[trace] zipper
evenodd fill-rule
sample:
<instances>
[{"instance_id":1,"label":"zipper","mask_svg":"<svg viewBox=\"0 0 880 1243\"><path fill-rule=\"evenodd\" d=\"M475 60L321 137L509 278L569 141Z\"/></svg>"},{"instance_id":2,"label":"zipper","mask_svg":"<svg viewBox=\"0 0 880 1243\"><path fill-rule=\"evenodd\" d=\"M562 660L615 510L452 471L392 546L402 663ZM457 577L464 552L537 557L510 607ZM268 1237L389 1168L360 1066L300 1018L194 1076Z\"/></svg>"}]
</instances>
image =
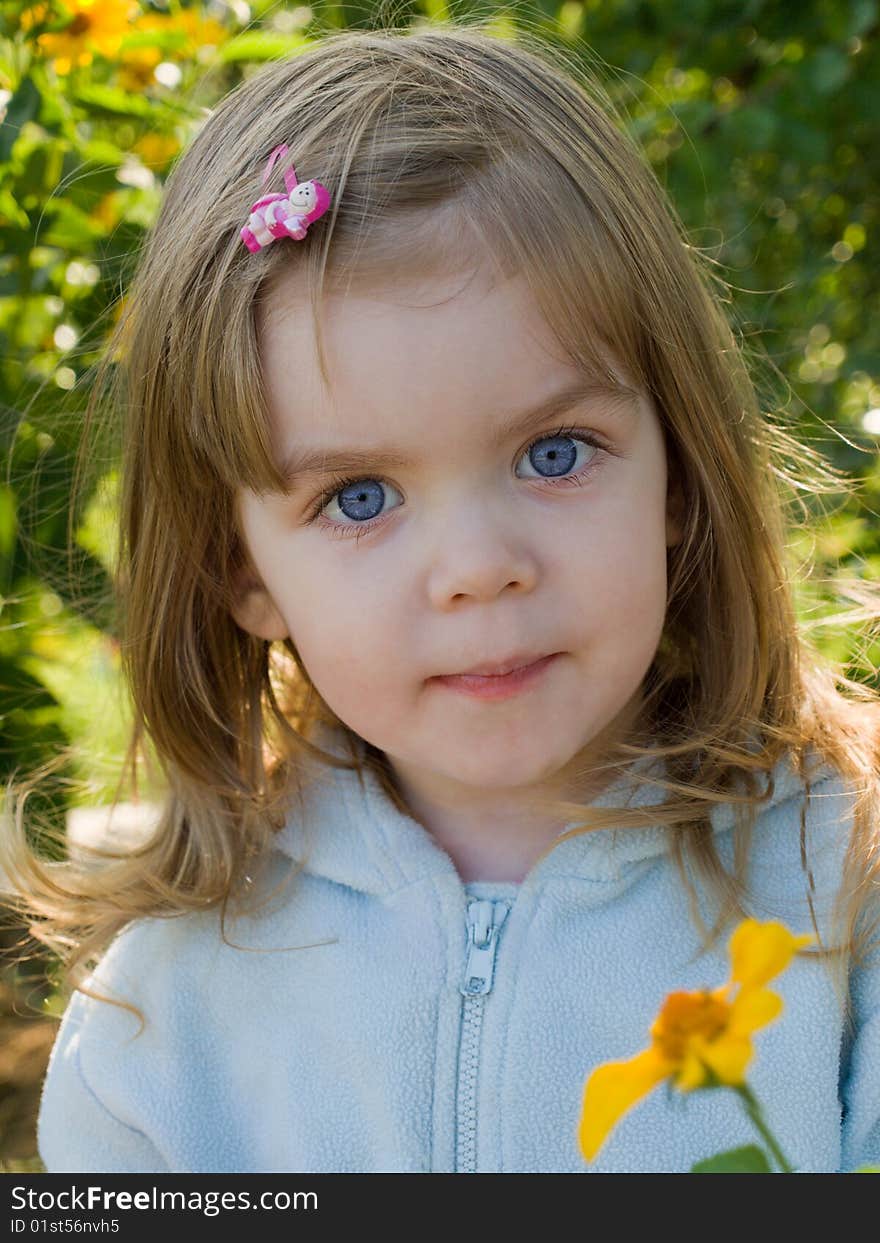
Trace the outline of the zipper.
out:
<instances>
[{"instance_id":1,"label":"zipper","mask_svg":"<svg viewBox=\"0 0 880 1243\"><path fill-rule=\"evenodd\" d=\"M467 951L460 991L463 996L459 1050L456 1119L456 1172L476 1172L477 1086L480 1035L486 996L491 992L500 930L512 905L508 901L475 899L468 902L466 917Z\"/></svg>"}]
</instances>

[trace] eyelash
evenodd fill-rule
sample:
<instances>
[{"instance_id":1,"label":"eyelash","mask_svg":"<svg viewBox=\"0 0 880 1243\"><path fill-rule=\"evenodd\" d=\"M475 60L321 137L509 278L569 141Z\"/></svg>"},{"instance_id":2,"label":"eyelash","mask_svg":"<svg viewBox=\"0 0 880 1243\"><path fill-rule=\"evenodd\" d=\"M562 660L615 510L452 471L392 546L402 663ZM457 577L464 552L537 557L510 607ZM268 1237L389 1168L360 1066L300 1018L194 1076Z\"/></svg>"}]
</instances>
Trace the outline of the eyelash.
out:
<instances>
[{"instance_id":1,"label":"eyelash","mask_svg":"<svg viewBox=\"0 0 880 1243\"><path fill-rule=\"evenodd\" d=\"M306 521L307 525L316 525L325 530L333 538L358 538L382 524L388 515L384 514L360 523L341 524L324 518L320 512L333 497L350 485L368 478L382 484L390 482L377 475L363 476L332 476L327 484L308 511ZM569 437L581 440L604 453L606 445L596 434L580 428L565 426L538 436L526 445L519 457L534 445L544 440L559 437ZM575 475L562 476L554 478L546 477L542 481L552 487L582 486L587 476L601 464L602 460L600 456L593 459Z\"/></svg>"}]
</instances>

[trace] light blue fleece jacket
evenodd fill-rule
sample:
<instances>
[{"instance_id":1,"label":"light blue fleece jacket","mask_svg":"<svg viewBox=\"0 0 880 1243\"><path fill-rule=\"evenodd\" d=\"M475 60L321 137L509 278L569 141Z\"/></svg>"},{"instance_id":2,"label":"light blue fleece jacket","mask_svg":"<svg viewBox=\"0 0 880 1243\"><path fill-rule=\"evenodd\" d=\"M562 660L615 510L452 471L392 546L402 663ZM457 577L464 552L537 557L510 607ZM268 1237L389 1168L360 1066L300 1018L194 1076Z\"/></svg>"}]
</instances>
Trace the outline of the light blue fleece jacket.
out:
<instances>
[{"instance_id":1,"label":"light blue fleece jacket","mask_svg":"<svg viewBox=\"0 0 880 1243\"><path fill-rule=\"evenodd\" d=\"M601 1062L628 1058L647 1046L651 1022L668 992L718 986L728 979L727 936L713 953L703 953L661 827L598 830L560 843L519 884L463 884L451 860L424 828L394 808L373 775L333 770L310 789L279 835L265 883L279 883L308 848L308 865L261 913L227 922L224 945L217 911L132 923L113 941L91 980L143 1009L148 1025L140 1036L135 1015L75 992L63 1018L44 1085L38 1127L38 1148L48 1172L676 1172L718 1151L757 1139L731 1090L671 1093L661 1086L624 1116L591 1166L585 1166L575 1139L585 1078ZM771 986L785 999L782 1017L756 1035L749 1080L789 1161L800 1171L843 1171L880 1160L880 946L864 966L849 973L857 1026L848 1041L825 965L797 958ZM754 829L751 863L757 918L780 918L797 933L811 930L799 844L802 784L784 762L774 772L774 790ZM850 827L850 799L842 780L825 767L806 809L807 841L822 932ZM623 778L596 800L597 805L658 803L664 795L656 783L634 790ZM713 811L712 825L721 858L731 866L733 810L723 803Z\"/></svg>"}]
</instances>

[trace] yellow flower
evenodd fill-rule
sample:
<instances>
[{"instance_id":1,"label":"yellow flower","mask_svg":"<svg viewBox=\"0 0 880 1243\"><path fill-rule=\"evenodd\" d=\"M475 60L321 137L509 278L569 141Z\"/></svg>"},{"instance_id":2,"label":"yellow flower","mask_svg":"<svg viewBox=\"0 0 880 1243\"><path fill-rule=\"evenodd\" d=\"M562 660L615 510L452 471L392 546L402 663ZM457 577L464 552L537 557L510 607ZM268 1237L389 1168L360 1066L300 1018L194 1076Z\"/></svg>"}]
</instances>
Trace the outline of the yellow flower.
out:
<instances>
[{"instance_id":1,"label":"yellow flower","mask_svg":"<svg viewBox=\"0 0 880 1243\"><path fill-rule=\"evenodd\" d=\"M229 38L229 31L225 26L196 9L185 9L178 12L166 14L151 13L144 16L138 24L138 30L162 32L171 31L178 37L173 52L168 53L170 57L176 59L191 59L201 47L209 48L218 46Z\"/></svg>"},{"instance_id":2,"label":"yellow flower","mask_svg":"<svg viewBox=\"0 0 880 1243\"><path fill-rule=\"evenodd\" d=\"M146 167L160 169L166 167L172 157L176 155L180 148L180 141L174 136L148 132L136 141L131 149Z\"/></svg>"},{"instance_id":3,"label":"yellow flower","mask_svg":"<svg viewBox=\"0 0 880 1243\"><path fill-rule=\"evenodd\" d=\"M628 1060L606 1063L596 1068L585 1083L578 1137L584 1159L591 1162L622 1115L661 1082L668 1079L682 1092L719 1084L731 1086L742 1085L752 1053L751 1034L775 1019L782 1010L782 999L763 986L786 968L797 950L815 939L809 935L795 936L777 920L761 923L749 918L740 924L730 939L731 978L727 984L716 989L670 993L650 1029L652 1045Z\"/></svg>"},{"instance_id":4,"label":"yellow flower","mask_svg":"<svg viewBox=\"0 0 880 1243\"><path fill-rule=\"evenodd\" d=\"M156 47L134 47L121 50L117 59L116 74L116 83L125 90L135 93L141 92L154 83L154 73L157 66L162 60L162 52Z\"/></svg>"},{"instance_id":5,"label":"yellow flower","mask_svg":"<svg viewBox=\"0 0 880 1243\"><path fill-rule=\"evenodd\" d=\"M191 8L167 14L152 13L144 15L137 24L138 31L175 35L174 44L161 50L157 47L133 47L120 49L117 82L125 89L138 92L153 83L155 67L163 60L176 61L196 60L207 63L217 47L229 38L229 30L220 23Z\"/></svg>"},{"instance_id":6,"label":"yellow flower","mask_svg":"<svg viewBox=\"0 0 880 1243\"><path fill-rule=\"evenodd\" d=\"M75 66L86 66L92 62L94 54L113 59L118 53L122 42L141 10L135 0L66 0L65 7L70 12L71 20L63 31L43 33L37 37L37 43L45 54L52 59L57 73L63 76L69 74ZM44 11L36 8L34 14Z\"/></svg>"}]
</instances>

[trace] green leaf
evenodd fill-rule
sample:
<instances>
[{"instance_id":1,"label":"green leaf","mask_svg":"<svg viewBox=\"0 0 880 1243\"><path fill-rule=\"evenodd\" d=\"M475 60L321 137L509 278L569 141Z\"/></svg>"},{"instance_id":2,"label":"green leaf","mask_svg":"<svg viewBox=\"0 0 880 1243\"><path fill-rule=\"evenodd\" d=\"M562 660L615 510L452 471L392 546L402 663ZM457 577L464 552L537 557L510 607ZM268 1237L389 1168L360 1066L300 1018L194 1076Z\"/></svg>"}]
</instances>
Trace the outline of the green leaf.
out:
<instances>
[{"instance_id":1,"label":"green leaf","mask_svg":"<svg viewBox=\"0 0 880 1243\"><path fill-rule=\"evenodd\" d=\"M126 155L115 143L101 139L92 138L84 142L79 148L79 152L86 161L94 163L101 167L108 166L115 168L120 166L124 163ZM114 189L117 184L114 177Z\"/></svg>"},{"instance_id":2,"label":"green leaf","mask_svg":"<svg viewBox=\"0 0 880 1243\"><path fill-rule=\"evenodd\" d=\"M16 498L13 489L3 484L0 488L0 557L4 561L11 557L15 541L17 527L16 504Z\"/></svg>"},{"instance_id":3,"label":"green leaf","mask_svg":"<svg viewBox=\"0 0 880 1243\"><path fill-rule=\"evenodd\" d=\"M125 36L122 41L120 47L121 52L144 47L151 48L158 48L164 51L173 51L185 47L190 38L188 31L179 29L170 24L166 29L158 29L154 28L147 31L139 31L135 30Z\"/></svg>"},{"instance_id":4,"label":"green leaf","mask_svg":"<svg viewBox=\"0 0 880 1243\"><path fill-rule=\"evenodd\" d=\"M228 41L218 51L218 60L223 63L231 63L243 61L252 61L257 62L274 60L309 46L312 40L302 34L283 34L262 30L251 30Z\"/></svg>"},{"instance_id":5,"label":"green leaf","mask_svg":"<svg viewBox=\"0 0 880 1243\"><path fill-rule=\"evenodd\" d=\"M810 79L815 90L820 94L829 94L840 89L851 74L851 63L849 58L836 47L826 46L818 49L814 54L808 68Z\"/></svg>"},{"instance_id":6,"label":"green leaf","mask_svg":"<svg viewBox=\"0 0 880 1243\"><path fill-rule=\"evenodd\" d=\"M755 1145L747 1145L742 1147L723 1152L699 1162L691 1167L691 1173L773 1173L764 1150Z\"/></svg>"},{"instance_id":7,"label":"green leaf","mask_svg":"<svg viewBox=\"0 0 880 1243\"><path fill-rule=\"evenodd\" d=\"M156 106L150 99L134 93L125 92L120 89L98 84L82 85L72 94L75 101L89 107L93 112L104 113L116 116L132 116L142 118L155 116Z\"/></svg>"},{"instance_id":8,"label":"green leaf","mask_svg":"<svg viewBox=\"0 0 880 1243\"><path fill-rule=\"evenodd\" d=\"M876 23L878 15L878 6L876 0L853 0L850 7L848 30L849 35L861 35Z\"/></svg>"},{"instance_id":9,"label":"green leaf","mask_svg":"<svg viewBox=\"0 0 880 1243\"><path fill-rule=\"evenodd\" d=\"M14 226L20 229L29 229L29 219L27 214L17 201L8 187L3 187L0 191L0 222L5 227ZM7 249L9 244L8 236L5 240Z\"/></svg>"},{"instance_id":10,"label":"green leaf","mask_svg":"<svg viewBox=\"0 0 880 1243\"><path fill-rule=\"evenodd\" d=\"M41 103L41 96L39 90L30 78L25 78L9 100L4 117L0 126L0 163L9 162L13 146L24 123L37 117Z\"/></svg>"},{"instance_id":11,"label":"green leaf","mask_svg":"<svg viewBox=\"0 0 880 1243\"><path fill-rule=\"evenodd\" d=\"M104 228L97 220L68 200L56 196L45 203L42 215L42 228L40 237L42 244L77 253L88 253L93 243L104 234Z\"/></svg>"},{"instance_id":12,"label":"green leaf","mask_svg":"<svg viewBox=\"0 0 880 1243\"><path fill-rule=\"evenodd\" d=\"M154 98L100 84L84 84L72 93L75 101L88 107L93 114L113 116L124 116L149 119L154 125L159 121L167 118L168 123L180 116L190 117L198 114L197 108L185 98L176 99L170 96Z\"/></svg>"}]
</instances>

